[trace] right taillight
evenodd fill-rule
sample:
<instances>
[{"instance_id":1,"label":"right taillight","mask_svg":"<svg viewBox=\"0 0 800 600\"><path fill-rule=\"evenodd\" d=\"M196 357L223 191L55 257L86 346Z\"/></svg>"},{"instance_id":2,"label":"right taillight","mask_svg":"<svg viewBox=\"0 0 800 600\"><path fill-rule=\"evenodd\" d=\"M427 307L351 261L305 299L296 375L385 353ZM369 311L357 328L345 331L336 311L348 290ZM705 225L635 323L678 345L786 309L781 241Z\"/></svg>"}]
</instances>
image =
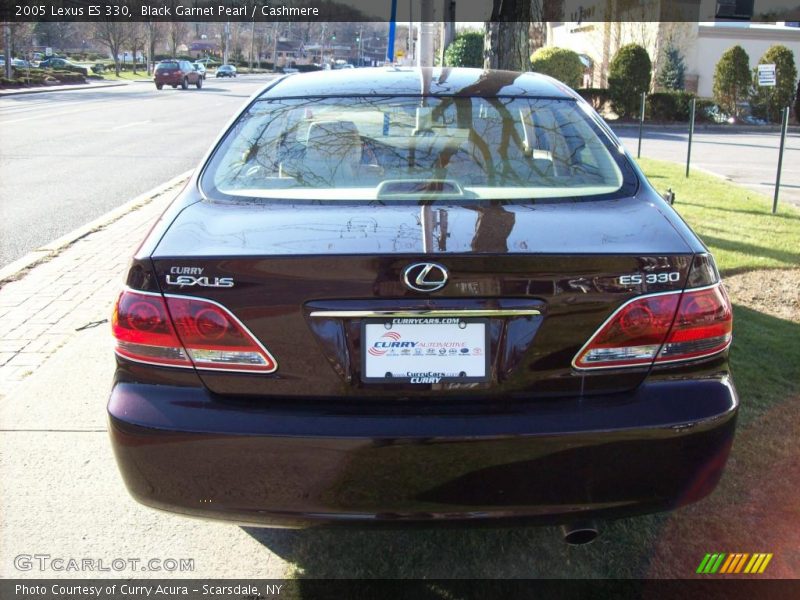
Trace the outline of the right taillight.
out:
<instances>
[{"instance_id":1,"label":"right taillight","mask_svg":"<svg viewBox=\"0 0 800 600\"><path fill-rule=\"evenodd\" d=\"M579 352L573 361L573 367L583 370L642 366L701 358L715 354L725 349L730 345L732 337L732 308L722 285L718 283L710 287L680 292L671 292L639 297L632 300L622 306L608 319Z\"/></svg>"},{"instance_id":2,"label":"right taillight","mask_svg":"<svg viewBox=\"0 0 800 600\"><path fill-rule=\"evenodd\" d=\"M722 284L718 284L710 288L683 292L676 317L669 334L657 356L655 363L669 362L703 357L717 353L727 348L732 341L732 307Z\"/></svg>"},{"instance_id":3,"label":"right taillight","mask_svg":"<svg viewBox=\"0 0 800 600\"><path fill-rule=\"evenodd\" d=\"M267 350L230 311L215 302L199 298L176 296L163 296L154 293L125 290L119 296L112 319L112 329L116 342L116 354L131 360L162 366L193 367L210 370L272 373L278 368L276 362Z\"/></svg>"}]
</instances>

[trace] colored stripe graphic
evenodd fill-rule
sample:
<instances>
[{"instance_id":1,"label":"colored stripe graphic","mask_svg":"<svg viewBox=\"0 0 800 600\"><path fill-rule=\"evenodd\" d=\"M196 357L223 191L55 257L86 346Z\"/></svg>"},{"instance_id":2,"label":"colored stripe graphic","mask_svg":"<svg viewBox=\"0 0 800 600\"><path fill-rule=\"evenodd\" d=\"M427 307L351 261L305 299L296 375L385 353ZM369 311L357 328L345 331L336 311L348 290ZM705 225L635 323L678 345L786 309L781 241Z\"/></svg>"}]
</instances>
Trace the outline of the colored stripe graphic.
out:
<instances>
[{"instance_id":1,"label":"colored stripe graphic","mask_svg":"<svg viewBox=\"0 0 800 600\"><path fill-rule=\"evenodd\" d=\"M727 559L722 566L719 573L728 573L731 566L737 562L740 556L739 554L729 554Z\"/></svg>"},{"instance_id":2,"label":"colored stripe graphic","mask_svg":"<svg viewBox=\"0 0 800 600\"><path fill-rule=\"evenodd\" d=\"M696 573L705 573L705 568L711 556L712 555L707 553L701 562L699 566L696 571Z\"/></svg>"},{"instance_id":3,"label":"colored stripe graphic","mask_svg":"<svg viewBox=\"0 0 800 600\"><path fill-rule=\"evenodd\" d=\"M722 562L726 555L725 553L720 553L718 558L709 572L713 574L717 572Z\"/></svg>"},{"instance_id":4,"label":"colored stripe graphic","mask_svg":"<svg viewBox=\"0 0 800 600\"><path fill-rule=\"evenodd\" d=\"M758 572L759 573L763 573L774 554L770 553L768 554L767 554Z\"/></svg>"},{"instance_id":5,"label":"colored stripe graphic","mask_svg":"<svg viewBox=\"0 0 800 600\"><path fill-rule=\"evenodd\" d=\"M773 553L733 553L729 554L721 553L706 553L696 571L699 574L739 574L744 568L744 573L751 574L759 574L764 572L767 566L773 557Z\"/></svg>"},{"instance_id":6,"label":"colored stripe graphic","mask_svg":"<svg viewBox=\"0 0 800 600\"><path fill-rule=\"evenodd\" d=\"M730 572L740 573L750 555L748 553L744 553L736 566L736 568L734 572L733 570Z\"/></svg>"}]
</instances>

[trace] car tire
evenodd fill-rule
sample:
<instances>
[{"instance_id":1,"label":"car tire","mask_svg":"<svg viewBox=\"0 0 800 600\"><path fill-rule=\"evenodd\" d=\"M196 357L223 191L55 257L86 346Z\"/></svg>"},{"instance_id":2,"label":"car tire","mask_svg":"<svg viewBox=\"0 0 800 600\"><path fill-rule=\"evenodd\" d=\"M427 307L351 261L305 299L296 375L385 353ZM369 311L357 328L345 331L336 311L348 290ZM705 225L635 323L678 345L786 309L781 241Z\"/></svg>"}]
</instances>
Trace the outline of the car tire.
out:
<instances>
[{"instance_id":1,"label":"car tire","mask_svg":"<svg viewBox=\"0 0 800 600\"><path fill-rule=\"evenodd\" d=\"M158 83L156 84L155 84L157 89L160 90L163 88L163 84L159 83Z\"/></svg>"},{"instance_id":2,"label":"car tire","mask_svg":"<svg viewBox=\"0 0 800 600\"><path fill-rule=\"evenodd\" d=\"M175 84L171 86L174 90L175 89L177 88L177 85Z\"/></svg>"},{"instance_id":3,"label":"car tire","mask_svg":"<svg viewBox=\"0 0 800 600\"><path fill-rule=\"evenodd\" d=\"M181 86L183 90L187 90L188 88L188 78L184 77L181 83Z\"/></svg>"},{"instance_id":4,"label":"car tire","mask_svg":"<svg viewBox=\"0 0 800 600\"><path fill-rule=\"evenodd\" d=\"M201 89L203 84L203 79L202 77L198 77L196 84L196 88L199 89Z\"/></svg>"}]
</instances>

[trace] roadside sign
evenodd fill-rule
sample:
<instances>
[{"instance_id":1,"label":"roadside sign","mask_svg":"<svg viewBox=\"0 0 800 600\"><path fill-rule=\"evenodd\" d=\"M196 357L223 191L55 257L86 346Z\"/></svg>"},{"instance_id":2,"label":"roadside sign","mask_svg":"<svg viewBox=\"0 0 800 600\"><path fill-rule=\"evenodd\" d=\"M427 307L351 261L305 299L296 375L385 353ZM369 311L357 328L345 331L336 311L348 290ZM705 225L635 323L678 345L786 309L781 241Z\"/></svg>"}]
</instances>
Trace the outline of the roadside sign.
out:
<instances>
[{"instance_id":1,"label":"roadside sign","mask_svg":"<svg viewBox=\"0 0 800 600\"><path fill-rule=\"evenodd\" d=\"M776 64L761 64L757 66L758 81L758 85L763 86L774 87L776 84Z\"/></svg>"},{"instance_id":2,"label":"roadside sign","mask_svg":"<svg viewBox=\"0 0 800 600\"><path fill-rule=\"evenodd\" d=\"M53 52L52 47L46 47L45 50L45 55L48 57L53 55Z\"/></svg>"}]
</instances>

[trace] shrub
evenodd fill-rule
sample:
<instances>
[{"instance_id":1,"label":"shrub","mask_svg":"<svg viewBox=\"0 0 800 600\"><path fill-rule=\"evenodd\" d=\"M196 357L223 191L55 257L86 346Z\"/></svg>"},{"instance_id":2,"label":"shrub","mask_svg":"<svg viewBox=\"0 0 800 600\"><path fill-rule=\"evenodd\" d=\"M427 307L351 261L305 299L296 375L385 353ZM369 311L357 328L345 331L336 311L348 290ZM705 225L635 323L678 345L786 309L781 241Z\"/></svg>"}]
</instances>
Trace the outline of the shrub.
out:
<instances>
[{"instance_id":1,"label":"shrub","mask_svg":"<svg viewBox=\"0 0 800 600\"><path fill-rule=\"evenodd\" d=\"M581 85L584 71L584 66L576 52L568 49L553 47L537 49L531 57L531 65L533 71L548 75L561 81L571 88L577 88Z\"/></svg>"},{"instance_id":2,"label":"shrub","mask_svg":"<svg viewBox=\"0 0 800 600\"><path fill-rule=\"evenodd\" d=\"M780 121L781 110L785 107L791 106L794 95L797 78L797 72L792 51L784 45L772 45L759 60L759 64L776 64L776 87L758 87L757 67L753 72L753 89L752 106L754 116L765 118L775 121Z\"/></svg>"},{"instance_id":3,"label":"shrub","mask_svg":"<svg viewBox=\"0 0 800 600\"><path fill-rule=\"evenodd\" d=\"M795 115L795 119L798 124L800 124L800 82L798 82L795 98L794 109Z\"/></svg>"},{"instance_id":4,"label":"shrub","mask_svg":"<svg viewBox=\"0 0 800 600\"><path fill-rule=\"evenodd\" d=\"M478 32L465 32L460 35L449 45L445 51L444 60L445 66L456 67L472 67L479 68L483 66L484 33Z\"/></svg>"},{"instance_id":5,"label":"shrub","mask_svg":"<svg viewBox=\"0 0 800 600\"><path fill-rule=\"evenodd\" d=\"M646 50L638 44L629 44L620 48L611 62L609 72L609 92L614 110L621 117L630 117L638 113L642 93L648 91L651 80L652 63Z\"/></svg>"},{"instance_id":6,"label":"shrub","mask_svg":"<svg viewBox=\"0 0 800 600\"><path fill-rule=\"evenodd\" d=\"M669 91L649 94L647 98L646 110L646 114L650 119L660 121L689 121L691 110L691 101L694 96L692 93L683 91ZM699 113L699 108L695 110Z\"/></svg>"},{"instance_id":7,"label":"shrub","mask_svg":"<svg viewBox=\"0 0 800 600\"><path fill-rule=\"evenodd\" d=\"M724 111L730 114L738 115L739 110L738 103L747 99L751 84L751 75L749 67L749 57L744 49L737 45L725 51L714 69L713 90L714 99Z\"/></svg>"},{"instance_id":8,"label":"shrub","mask_svg":"<svg viewBox=\"0 0 800 600\"><path fill-rule=\"evenodd\" d=\"M717 109L716 104L711 100L698 98L696 102L696 113L695 118L696 122L712 122L711 112L713 109Z\"/></svg>"},{"instance_id":9,"label":"shrub","mask_svg":"<svg viewBox=\"0 0 800 600\"><path fill-rule=\"evenodd\" d=\"M674 46L671 39L665 49L665 57L664 62L658 74L657 82L664 90L683 90L685 81L685 65L684 60L678 48Z\"/></svg>"},{"instance_id":10,"label":"shrub","mask_svg":"<svg viewBox=\"0 0 800 600\"><path fill-rule=\"evenodd\" d=\"M601 110L609 99L608 89L604 88L582 88L575 91L583 97L586 101L590 103L595 110Z\"/></svg>"}]
</instances>

